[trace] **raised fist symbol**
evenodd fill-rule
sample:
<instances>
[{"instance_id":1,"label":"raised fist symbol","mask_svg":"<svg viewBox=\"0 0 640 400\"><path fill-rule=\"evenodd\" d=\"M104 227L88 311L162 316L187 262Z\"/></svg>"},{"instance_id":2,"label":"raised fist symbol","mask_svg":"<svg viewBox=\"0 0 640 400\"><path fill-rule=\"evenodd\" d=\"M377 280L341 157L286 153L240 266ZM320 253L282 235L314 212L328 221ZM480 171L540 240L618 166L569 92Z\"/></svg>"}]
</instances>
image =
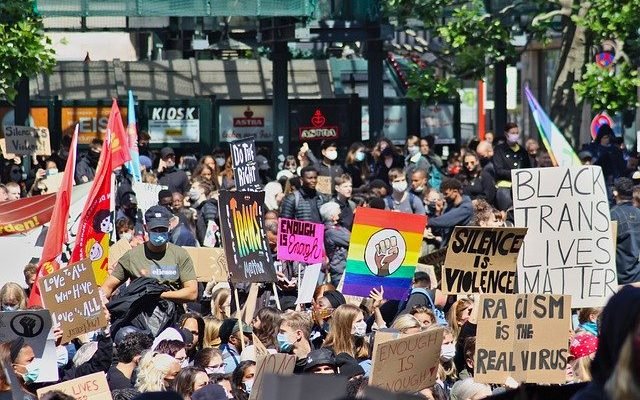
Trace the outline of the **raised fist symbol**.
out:
<instances>
[{"instance_id":1,"label":"raised fist symbol","mask_svg":"<svg viewBox=\"0 0 640 400\"><path fill-rule=\"evenodd\" d=\"M31 337L35 336L34 334L34 330L36 326L37 321L33 318L28 316L24 316L19 322L23 329L24 336Z\"/></svg>"},{"instance_id":2,"label":"raised fist symbol","mask_svg":"<svg viewBox=\"0 0 640 400\"><path fill-rule=\"evenodd\" d=\"M389 275L389 266L399 255L399 251L396 236L391 236L393 237L383 239L375 245L376 252L375 253L375 262L378 269L377 276L385 276Z\"/></svg>"}]
</instances>

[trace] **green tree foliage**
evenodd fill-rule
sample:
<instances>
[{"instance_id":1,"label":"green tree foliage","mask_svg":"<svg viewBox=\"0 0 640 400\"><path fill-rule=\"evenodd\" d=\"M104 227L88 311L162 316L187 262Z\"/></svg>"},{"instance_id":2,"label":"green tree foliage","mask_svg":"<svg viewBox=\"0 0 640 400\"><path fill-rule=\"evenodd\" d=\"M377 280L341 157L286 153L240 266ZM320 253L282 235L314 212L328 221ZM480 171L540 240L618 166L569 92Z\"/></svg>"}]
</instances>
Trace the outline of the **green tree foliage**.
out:
<instances>
[{"instance_id":1,"label":"green tree foliage","mask_svg":"<svg viewBox=\"0 0 640 400\"><path fill-rule=\"evenodd\" d=\"M34 10L34 3L30 0L0 0L0 97L12 101L17 94L15 88L18 82L24 77L31 77L43 72L49 72L55 64L54 52L49 38L44 35L41 19Z\"/></svg>"}]
</instances>

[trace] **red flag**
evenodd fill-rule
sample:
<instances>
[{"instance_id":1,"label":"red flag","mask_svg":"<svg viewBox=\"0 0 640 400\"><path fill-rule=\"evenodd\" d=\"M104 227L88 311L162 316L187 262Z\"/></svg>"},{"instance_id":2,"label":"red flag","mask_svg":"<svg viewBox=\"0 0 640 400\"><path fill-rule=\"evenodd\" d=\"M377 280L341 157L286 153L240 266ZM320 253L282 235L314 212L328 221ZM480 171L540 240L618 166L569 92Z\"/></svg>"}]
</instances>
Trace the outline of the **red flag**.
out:
<instances>
[{"instance_id":1,"label":"red flag","mask_svg":"<svg viewBox=\"0 0 640 400\"><path fill-rule=\"evenodd\" d=\"M72 189L74 181L78 134L79 128L77 124L75 130L72 140L61 185L56 195L56 199L54 208L45 240L42 255L39 263L35 282L32 288L29 299L29 306L41 306L42 303L38 281L40 278L60 269L59 258L62 252L63 245L68 241L67 228L67 222L69 217Z\"/></svg>"},{"instance_id":2,"label":"red flag","mask_svg":"<svg viewBox=\"0 0 640 400\"><path fill-rule=\"evenodd\" d=\"M109 135L110 129L105 139L96 171L96 175L82 212L74 249L72 253L70 263L76 262L89 257L95 274L97 284L101 286L108 275L108 259L110 232L113 227L110 209L111 191L112 161L116 156L112 153L113 149L109 139L114 136ZM116 119L120 119L118 111ZM114 105L117 110L117 106L114 99Z\"/></svg>"},{"instance_id":3,"label":"red flag","mask_svg":"<svg viewBox=\"0 0 640 400\"><path fill-rule=\"evenodd\" d=\"M115 169L116 168L131 160L131 156L129 151L128 136L124 127L122 117L116 99L113 99L112 106L108 121L107 132L110 136L112 157L111 163L111 167Z\"/></svg>"}]
</instances>

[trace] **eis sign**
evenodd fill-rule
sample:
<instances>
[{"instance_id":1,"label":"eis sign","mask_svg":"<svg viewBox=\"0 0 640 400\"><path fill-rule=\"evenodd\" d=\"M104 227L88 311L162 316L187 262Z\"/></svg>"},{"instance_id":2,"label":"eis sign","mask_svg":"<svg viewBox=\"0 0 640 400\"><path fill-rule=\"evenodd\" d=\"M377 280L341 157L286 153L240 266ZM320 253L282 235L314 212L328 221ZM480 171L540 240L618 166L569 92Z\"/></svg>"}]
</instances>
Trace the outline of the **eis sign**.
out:
<instances>
[{"instance_id":1,"label":"eis sign","mask_svg":"<svg viewBox=\"0 0 640 400\"><path fill-rule=\"evenodd\" d=\"M339 135L339 126L330 126L326 125L326 119L319 107L314 113L310 120L312 126L308 127L299 127L299 137L301 141L312 140L337 139Z\"/></svg>"}]
</instances>

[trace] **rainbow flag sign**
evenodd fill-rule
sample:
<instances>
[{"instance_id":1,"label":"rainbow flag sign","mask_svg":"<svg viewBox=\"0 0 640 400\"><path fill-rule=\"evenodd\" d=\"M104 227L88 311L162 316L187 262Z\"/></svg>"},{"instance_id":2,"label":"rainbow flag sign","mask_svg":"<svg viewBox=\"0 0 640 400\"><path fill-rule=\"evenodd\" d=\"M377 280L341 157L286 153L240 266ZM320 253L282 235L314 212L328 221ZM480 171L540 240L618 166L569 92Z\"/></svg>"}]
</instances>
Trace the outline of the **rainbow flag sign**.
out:
<instances>
[{"instance_id":1,"label":"rainbow flag sign","mask_svg":"<svg viewBox=\"0 0 640 400\"><path fill-rule=\"evenodd\" d=\"M410 287L420 252L423 234L428 218L424 215L416 215L369 208L357 208L348 253L343 290L343 294L365 297L369 297L370 289L384 287L384 299L401 300L405 298Z\"/></svg>"}]
</instances>

